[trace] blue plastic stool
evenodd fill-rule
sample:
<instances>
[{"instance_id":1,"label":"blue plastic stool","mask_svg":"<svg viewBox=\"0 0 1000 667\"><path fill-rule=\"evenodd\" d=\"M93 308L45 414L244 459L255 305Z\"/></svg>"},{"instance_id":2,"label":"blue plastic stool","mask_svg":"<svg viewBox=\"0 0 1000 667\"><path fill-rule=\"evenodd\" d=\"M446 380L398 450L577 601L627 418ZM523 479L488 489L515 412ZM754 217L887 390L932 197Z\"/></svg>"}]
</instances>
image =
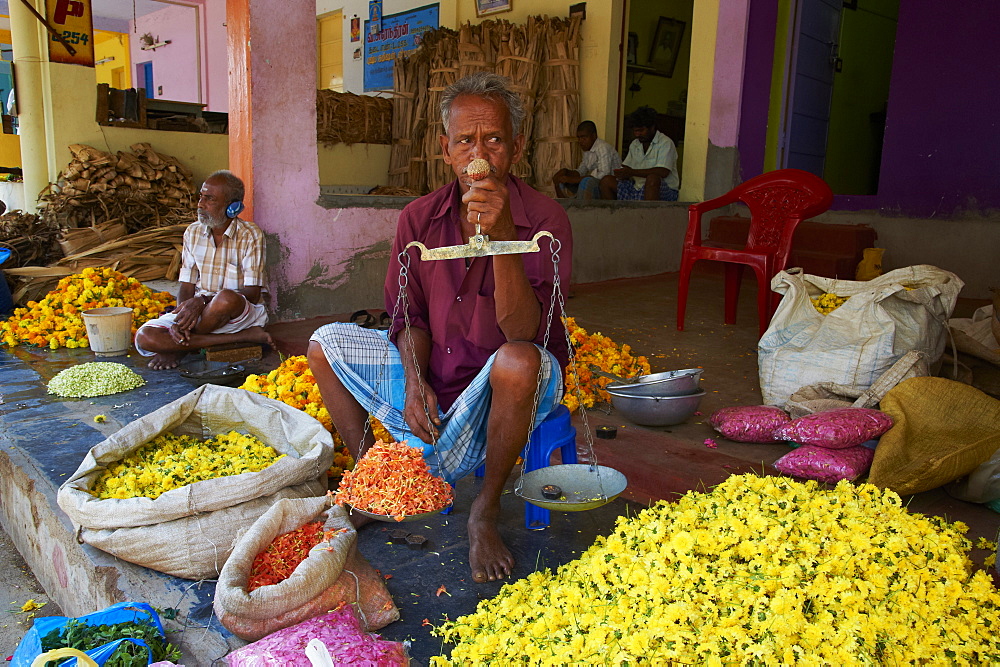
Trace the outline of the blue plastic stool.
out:
<instances>
[{"instance_id":1,"label":"blue plastic stool","mask_svg":"<svg viewBox=\"0 0 1000 667\"><path fill-rule=\"evenodd\" d=\"M566 464L577 464L576 439L576 429L572 426L570 412L566 406L559 404L532 433L528 444L521 454L525 461L524 472L527 473L550 465L551 455L556 449L560 449L561 463ZM527 529L538 530L548 527L550 520L550 511L525 501L525 524ZM485 465L476 469L475 476L482 477L485 473Z\"/></svg>"}]
</instances>

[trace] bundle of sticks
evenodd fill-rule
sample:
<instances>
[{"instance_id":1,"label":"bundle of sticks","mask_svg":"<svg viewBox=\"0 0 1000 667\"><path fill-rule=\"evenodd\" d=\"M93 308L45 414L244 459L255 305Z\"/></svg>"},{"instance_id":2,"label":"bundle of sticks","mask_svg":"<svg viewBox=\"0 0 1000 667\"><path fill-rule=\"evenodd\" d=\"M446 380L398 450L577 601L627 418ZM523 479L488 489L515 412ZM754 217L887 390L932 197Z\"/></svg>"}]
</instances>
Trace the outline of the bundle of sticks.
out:
<instances>
[{"instance_id":1,"label":"bundle of sticks","mask_svg":"<svg viewBox=\"0 0 1000 667\"><path fill-rule=\"evenodd\" d=\"M393 111L392 102L388 99L320 89L317 93L317 140L329 144L343 143L349 145L356 143L391 144Z\"/></svg>"},{"instance_id":2,"label":"bundle of sticks","mask_svg":"<svg viewBox=\"0 0 1000 667\"><path fill-rule=\"evenodd\" d=\"M427 110L427 121L422 143L427 175L426 190L434 190L450 182L455 177L450 167L444 162L438 137L445 133L440 114L440 101L444 89L458 79L458 44L456 32L445 27L423 33L422 48L427 48L429 55Z\"/></svg>"},{"instance_id":3,"label":"bundle of sticks","mask_svg":"<svg viewBox=\"0 0 1000 667\"><path fill-rule=\"evenodd\" d=\"M542 64L543 68L538 96L539 102L534 116L535 126L534 130L535 140L532 159L536 188L550 196L555 196L551 180L554 173L563 167L574 168L580 163L580 152L575 131L580 118L579 67L580 21L579 16L568 19L551 18L547 20Z\"/></svg>"},{"instance_id":4,"label":"bundle of sticks","mask_svg":"<svg viewBox=\"0 0 1000 667\"><path fill-rule=\"evenodd\" d=\"M58 227L41 219L37 215L14 210L0 216L0 248L10 249L10 258L3 264L7 268L12 268L45 263L55 256L59 256L56 240L59 233Z\"/></svg>"},{"instance_id":5,"label":"bundle of sticks","mask_svg":"<svg viewBox=\"0 0 1000 667\"><path fill-rule=\"evenodd\" d=\"M45 221L63 228L89 227L116 219L124 220L129 232L192 221L196 216L196 199L191 172L174 157L158 153L147 143L136 143L130 147L132 152L120 151L113 154L82 144L69 145L73 159L61 174L57 183L49 185L39 196L40 214Z\"/></svg>"}]
</instances>

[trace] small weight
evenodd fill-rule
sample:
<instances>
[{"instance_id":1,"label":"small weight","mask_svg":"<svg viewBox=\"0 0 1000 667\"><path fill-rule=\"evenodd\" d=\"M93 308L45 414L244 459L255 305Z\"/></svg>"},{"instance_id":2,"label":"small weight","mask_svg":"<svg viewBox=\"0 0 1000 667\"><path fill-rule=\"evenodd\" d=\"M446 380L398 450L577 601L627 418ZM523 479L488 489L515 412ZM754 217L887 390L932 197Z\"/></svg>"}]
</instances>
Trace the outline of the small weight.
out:
<instances>
[{"instance_id":1,"label":"small weight","mask_svg":"<svg viewBox=\"0 0 1000 667\"><path fill-rule=\"evenodd\" d=\"M555 500L559 499L562 495L562 491L560 487L555 485L546 485L541 488L541 491L544 499L551 500Z\"/></svg>"}]
</instances>

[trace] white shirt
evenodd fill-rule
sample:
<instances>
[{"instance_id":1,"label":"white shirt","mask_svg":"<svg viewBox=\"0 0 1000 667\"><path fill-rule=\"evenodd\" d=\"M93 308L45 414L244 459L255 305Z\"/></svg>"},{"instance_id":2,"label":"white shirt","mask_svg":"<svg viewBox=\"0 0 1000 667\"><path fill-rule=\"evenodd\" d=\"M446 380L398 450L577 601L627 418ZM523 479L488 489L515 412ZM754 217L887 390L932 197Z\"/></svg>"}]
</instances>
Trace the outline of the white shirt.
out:
<instances>
[{"instance_id":1,"label":"white shirt","mask_svg":"<svg viewBox=\"0 0 1000 667\"><path fill-rule=\"evenodd\" d=\"M672 189L679 189L679 177L676 172L677 152L673 140L657 130L648 150L644 150L640 140L636 139L631 143L627 157L622 164L633 169L648 169L656 167L661 167L671 170L664 183ZM635 186L640 190L645 186L645 177L634 177Z\"/></svg>"},{"instance_id":2,"label":"white shirt","mask_svg":"<svg viewBox=\"0 0 1000 667\"><path fill-rule=\"evenodd\" d=\"M584 152L580 166L575 170L583 177L591 176L599 180L604 176L609 175L622 164L620 156L612 146L599 138L596 138L590 150Z\"/></svg>"}]
</instances>

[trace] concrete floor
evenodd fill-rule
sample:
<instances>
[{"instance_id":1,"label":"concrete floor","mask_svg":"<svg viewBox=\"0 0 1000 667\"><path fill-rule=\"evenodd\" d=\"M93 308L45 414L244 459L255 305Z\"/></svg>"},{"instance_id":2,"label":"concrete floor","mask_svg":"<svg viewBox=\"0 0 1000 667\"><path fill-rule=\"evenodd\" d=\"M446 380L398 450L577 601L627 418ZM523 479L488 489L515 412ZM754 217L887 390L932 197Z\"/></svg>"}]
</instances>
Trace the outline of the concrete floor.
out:
<instances>
[{"instance_id":1,"label":"concrete floor","mask_svg":"<svg viewBox=\"0 0 1000 667\"><path fill-rule=\"evenodd\" d=\"M501 528L519 561L515 576L523 576L539 565L554 567L573 558L620 515L636 510L633 502L646 503L716 484L731 474L752 471L771 473L770 465L788 449L782 445L747 445L717 437L705 421L711 412L724 406L760 404L756 358L757 322L753 281L744 282L737 326L722 325L722 275L708 263L700 263L693 277L685 332L675 330L676 274L575 286L565 312L591 333L599 331L649 357L654 372L694 367L704 367L702 385L707 392L698 415L682 425L666 428L645 428L628 423L608 408L588 413L588 426L617 425L618 437L612 441L585 438L583 421L575 416L579 452L623 472L630 482L622 498L594 512L553 513L552 525L545 531L524 531L520 499L505 495L505 520ZM120 398L97 399L97 406L61 400L29 407L38 418L66 424L64 451L54 456L32 437L16 394L6 394L7 406L1 402L0 463L26 475L14 485L0 478L0 523L16 528L11 533L29 564L67 613L78 614L84 602L77 592L62 586L52 572L52 555L31 541L32 522L26 521L21 492L31 496L35 529L56 540L75 576L86 577L86 568L102 573L100 582L87 581L85 597L94 605L100 596L143 596L157 606L179 607L194 625L177 637L189 656L202 656L187 664L206 664L235 644L211 619L211 582L196 586L117 560L91 548L76 545L51 497L62 473L74 471L84 452L103 436L93 430L89 413L99 409L123 424L190 389L174 375L144 370L137 358L126 361L148 379L146 396L118 411ZM466 479L459 484L455 514L406 526L429 537L430 546L418 552L387 545L382 525L361 530L358 545L374 566L394 577L387 583L404 617L381 632L387 639L413 639L412 655L423 663L440 648L421 621L471 612L480 598L493 596L500 585L468 585L467 542L464 533L465 512L478 482ZM11 354L0 350L0 364L11 370L25 396L36 396L36 386L64 366L89 360L87 350ZM957 501L938 489L907 499L912 510L968 522L971 536L994 538L1000 517L984 507ZM269 326L281 354L301 354L312 331L323 319ZM449 598L431 595L441 583L447 583ZM279 362L274 351L263 360L268 369ZM708 449L703 441L712 436L719 448ZM985 553L973 553L974 561L981 563ZM52 516L37 513L47 507Z\"/></svg>"}]
</instances>

